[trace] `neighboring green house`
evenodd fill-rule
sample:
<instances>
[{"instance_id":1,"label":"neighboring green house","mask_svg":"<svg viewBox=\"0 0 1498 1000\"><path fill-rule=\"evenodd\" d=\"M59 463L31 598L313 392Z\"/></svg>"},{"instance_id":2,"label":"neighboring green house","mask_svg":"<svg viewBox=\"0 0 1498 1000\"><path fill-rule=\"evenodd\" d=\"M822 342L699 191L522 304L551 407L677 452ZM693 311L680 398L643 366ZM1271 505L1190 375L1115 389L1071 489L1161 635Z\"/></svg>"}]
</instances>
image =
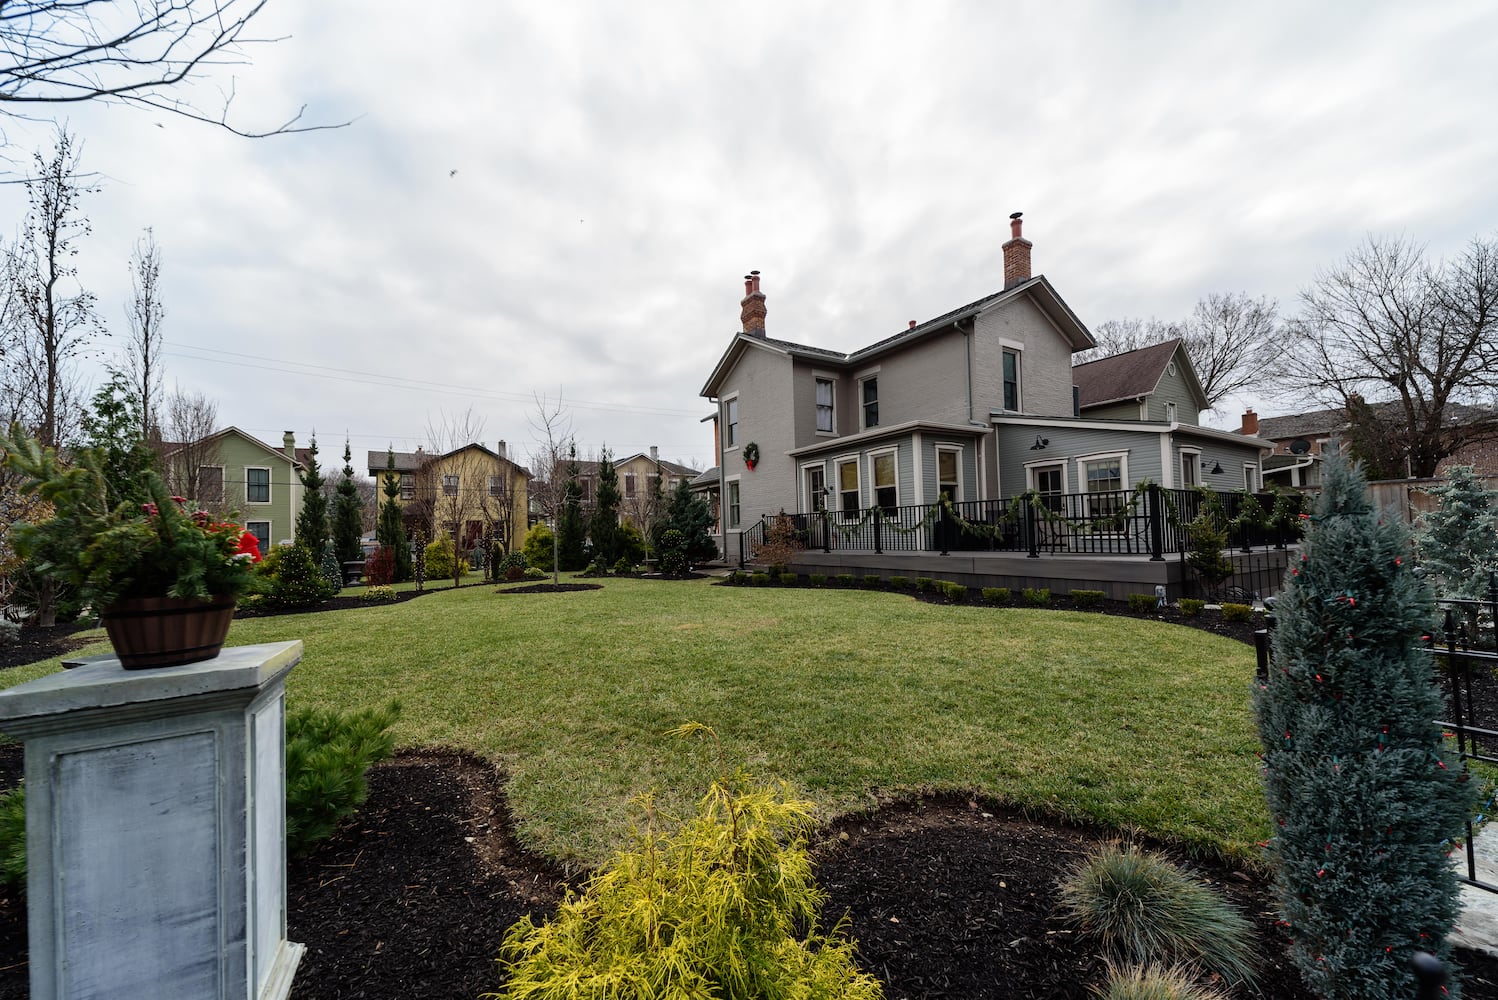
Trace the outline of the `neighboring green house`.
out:
<instances>
[{"instance_id":1,"label":"neighboring green house","mask_svg":"<svg viewBox=\"0 0 1498 1000\"><path fill-rule=\"evenodd\" d=\"M163 447L162 459L169 483L180 493L215 513L236 512L239 522L259 540L262 551L268 551L272 545L292 542L305 490L299 475L302 468L293 431L284 432L282 450L276 449L232 425L192 444L168 444Z\"/></svg>"}]
</instances>

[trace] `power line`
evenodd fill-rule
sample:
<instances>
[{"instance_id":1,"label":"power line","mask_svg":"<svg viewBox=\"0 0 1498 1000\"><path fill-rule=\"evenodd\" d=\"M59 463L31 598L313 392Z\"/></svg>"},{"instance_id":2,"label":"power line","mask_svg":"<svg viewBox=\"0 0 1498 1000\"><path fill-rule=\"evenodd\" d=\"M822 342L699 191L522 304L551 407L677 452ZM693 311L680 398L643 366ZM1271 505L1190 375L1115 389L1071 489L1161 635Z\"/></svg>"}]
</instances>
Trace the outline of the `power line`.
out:
<instances>
[{"instance_id":1,"label":"power line","mask_svg":"<svg viewBox=\"0 0 1498 1000\"><path fill-rule=\"evenodd\" d=\"M163 342L180 350L203 352L199 354L162 352L167 356L274 372L391 388L464 394L472 397L528 403L534 402L534 397L522 394L372 372L363 372L238 352L167 342ZM565 405L572 408L669 416L700 416L701 411L584 400L566 400ZM210 357L203 354L216 354L239 360Z\"/></svg>"}]
</instances>

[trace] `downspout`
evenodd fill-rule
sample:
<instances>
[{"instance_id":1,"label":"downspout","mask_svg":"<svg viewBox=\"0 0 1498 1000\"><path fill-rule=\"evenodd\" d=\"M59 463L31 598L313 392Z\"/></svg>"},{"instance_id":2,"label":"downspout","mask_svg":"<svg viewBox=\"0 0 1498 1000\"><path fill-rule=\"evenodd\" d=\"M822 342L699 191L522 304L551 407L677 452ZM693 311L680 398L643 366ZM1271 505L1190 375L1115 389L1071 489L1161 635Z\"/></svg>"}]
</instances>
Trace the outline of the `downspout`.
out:
<instances>
[{"instance_id":1,"label":"downspout","mask_svg":"<svg viewBox=\"0 0 1498 1000\"><path fill-rule=\"evenodd\" d=\"M973 415L973 386L972 336L975 330L975 319L969 318L969 328L964 331L961 326L961 319L954 320L953 325L963 336L964 344L966 375L965 379L966 405L969 424L983 426ZM992 434L994 442L995 465L997 469L997 432L989 423L980 439L979 451L975 458L975 474L977 478L977 499L982 501L987 499L985 454L987 437Z\"/></svg>"},{"instance_id":2,"label":"downspout","mask_svg":"<svg viewBox=\"0 0 1498 1000\"><path fill-rule=\"evenodd\" d=\"M721 550L725 562L728 562L726 511L726 480L722 457L723 449L721 441L721 427L715 431L715 440L717 445L715 457L719 471L719 492L718 496L719 508L718 518L720 527ZM711 399L715 407L715 425L721 416L720 409L721 403L719 397L712 396Z\"/></svg>"},{"instance_id":3,"label":"downspout","mask_svg":"<svg viewBox=\"0 0 1498 1000\"><path fill-rule=\"evenodd\" d=\"M969 330L962 331L960 319L954 321L953 325L964 337L965 363L966 370L965 375L966 405L969 423L974 423L972 380L973 371L972 356L972 341L971 336L974 329L974 321L970 320Z\"/></svg>"}]
</instances>

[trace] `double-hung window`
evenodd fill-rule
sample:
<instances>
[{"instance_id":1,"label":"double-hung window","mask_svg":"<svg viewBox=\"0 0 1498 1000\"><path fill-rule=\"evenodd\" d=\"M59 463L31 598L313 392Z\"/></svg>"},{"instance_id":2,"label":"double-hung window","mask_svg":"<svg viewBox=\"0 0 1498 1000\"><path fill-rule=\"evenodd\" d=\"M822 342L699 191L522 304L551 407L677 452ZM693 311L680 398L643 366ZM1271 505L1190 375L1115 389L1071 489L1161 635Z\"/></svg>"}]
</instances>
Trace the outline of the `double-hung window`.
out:
<instances>
[{"instance_id":1,"label":"double-hung window","mask_svg":"<svg viewBox=\"0 0 1498 1000\"><path fill-rule=\"evenodd\" d=\"M502 476L498 475L490 475L488 478L488 495L492 498L498 498L502 496L503 492L503 487Z\"/></svg>"},{"instance_id":2,"label":"double-hung window","mask_svg":"<svg viewBox=\"0 0 1498 1000\"><path fill-rule=\"evenodd\" d=\"M724 402L725 419L724 448L730 448L736 447L738 443L738 401L736 397Z\"/></svg>"},{"instance_id":3,"label":"double-hung window","mask_svg":"<svg viewBox=\"0 0 1498 1000\"><path fill-rule=\"evenodd\" d=\"M270 503L270 468L251 467L245 469L246 483L246 503Z\"/></svg>"},{"instance_id":4,"label":"double-hung window","mask_svg":"<svg viewBox=\"0 0 1498 1000\"><path fill-rule=\"evenodd\" d=\"M624 496L631 499L635 498L637 494L637 474L633 473L626 473L624 476Z\"/></svg>"},{"instance_id":5,"label":"double-hung window","mask_svg":"<svg viewBox=\"0 0 1498 1000\"><path fill-rule=\"evenodd\" d=\"M821 433L833 433L835 428L834 415L834 385L831 379L816 378L815 386L816 432Z\"/></svg>"},{"instance_id":6,"label":"double-hung window","mask_svg":"<svg viewBox=\"0 0 1498 1000\"><path fill-rule=\"evenodd\" d=\"M860 384L863 426L865 429L877 427L879 423L878 382L877 377L870 377L862 380Z\"/></svg>"},{"instance_id":7,"label":"double-hung window","mask_svg":"<svg viewBox=\"0 0 1498 1000\"><path fill-rule=\"evenodd\" d=\"M837 466L839 501L839 508L847 519L857 518L860 506L860 494L858 461L854 458L838 462Z\"/></svg>"},{"instance_id":8,"label":"double-hung window","mask_svg":"<svg viewBox=\"0 0 1498 1000\"><path fill-rule=\"evenodd\" d=\"M270 553L270 521L264 520L246 520L244 529L256 538L261 552L266 554Z\"/></svg>"},{"instance_id":9,"label":"double-hung window","mask_svg":"<svg viewBox=\"0 0 1498 1000\"><path fill-rule=\"evenodd\" d=\"M741 518L740 483L736 480L727 482L728 504L728 527L735 528L740 526Z\"/></svg>"},{"instance_id":10,"label":"double-hung window","mask_svg":"<svg viewBox=\"0 0 1498 1000\"><path fill-rule=\"evenodd\" d=\"M1120 507L1123 487L1123 457L1118 455L1099 457L1082 462L1084 488L1088 496L1089 511L1092 516L1103 517L1114 515Z\"/></svg>"},{"instance_id":11,"label":"double-hung window","mask_svg":"<svg viewBox=\"0 0 1498 1000\"><path fill-rule=\"evenodd\" d=\"M1009 411L1019 411L1021 407L1021 375L1020 352L1013 350L1005 349L1002 355L1003 409Z\"/></svg>"},{"instance_id":12,"label":"double-hung window","mask_svg":"<svg viewBox=\"0 0 1498 1000\"><path fill-rule=\"evenodd\" d=\"M898 504L896 457L895 452L886 452L872 456L873 483L875 503L886 512L893 512Z\"/></svg>"},{"instance_id":13,"label":"double-hung window","mask_svg":"<svg viewBox=\"0 0 1498 1000\"><path fill-rule=\"evenodd\" d=\"M442 487L443 495L449 497L457 497L459 489L459 476L456 474L442 474Z\"/></svg>"},{"instance_id":14,"label":"double-hung window","mask_svg":"<svg viewBox=\"0 0 1498 1000\"><path fill-rule=\"evenodd\" d=\"M201 502L222 502L224 498L224 470L222 466L203 466L198 469L197 478L196 499Z\"/></svg>"},{"instance_id":15,"label":"double-hung window","mask_svg":"<svg viewBox=\"0 0 1498 1000\"><path fill-rule=\"evenodd\" d=\"M400 478L400 500L407 501L414 499L415 485L415 477L413 473L401 473Z\"/></svg>"},{"instance_id":16,"label":"double-hung window","mask_svg":"<svg viewBox=\"0 0 1498 1000\"><path fill-rule=\"evenodd\" d=\"M960 459L960 451L939 447L936 453L937 465L938 495L951 503L960 502L960 479L959 475Z\"/></svg>"}]
</instances>

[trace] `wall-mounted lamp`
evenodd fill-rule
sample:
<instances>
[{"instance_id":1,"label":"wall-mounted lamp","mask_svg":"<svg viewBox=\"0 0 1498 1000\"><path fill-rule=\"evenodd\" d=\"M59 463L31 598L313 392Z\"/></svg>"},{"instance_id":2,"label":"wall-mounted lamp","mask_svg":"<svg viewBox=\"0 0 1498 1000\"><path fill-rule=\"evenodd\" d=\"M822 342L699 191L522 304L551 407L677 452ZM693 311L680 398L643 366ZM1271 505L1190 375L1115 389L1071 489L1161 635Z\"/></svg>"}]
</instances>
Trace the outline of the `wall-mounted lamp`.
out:
<instances>
[{"instance_id":1,"label":"wall-mounted lamp","mask_svg":"<svg viewBox=\"0 0 1498 1000\"><path fill-rule=\"evenodd\" d=\"M1222 474L1224 470L1219 462L1214 461L1212 469L1210 470L1211 474L1218 475Z\"/></svg>"},{"instance_id":2,"label":"wall-mounted lamp","mask_svg":"<svg viewBox=\"0 0 1498 1000\"><path fill-rule=\"evenodd\" d=\"M1037 435L1035 442L1030 448L1029 450L1044 450L1048 444L1048 439Z\"/></svg>"}]
</instances>

